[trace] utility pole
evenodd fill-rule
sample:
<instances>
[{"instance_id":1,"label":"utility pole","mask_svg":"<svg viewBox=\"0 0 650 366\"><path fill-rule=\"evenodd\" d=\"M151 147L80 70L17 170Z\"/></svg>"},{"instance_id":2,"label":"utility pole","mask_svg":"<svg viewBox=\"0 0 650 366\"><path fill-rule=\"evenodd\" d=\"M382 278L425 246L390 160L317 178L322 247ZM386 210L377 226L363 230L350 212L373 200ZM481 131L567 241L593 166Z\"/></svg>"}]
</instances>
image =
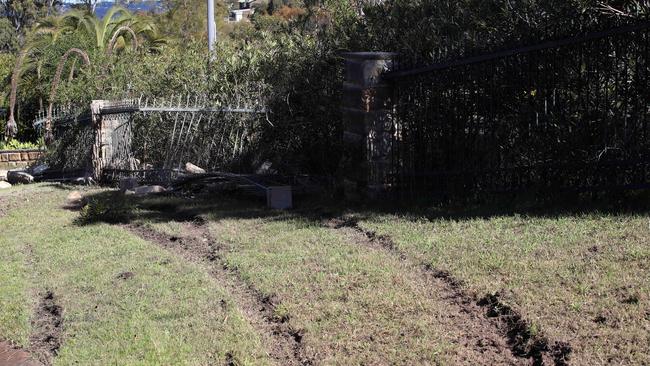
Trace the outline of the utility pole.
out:
<instances>
[{"instance_id":1,"label":"utility pole","mask_svg":"<svg viewBox=\"0 0 650 366\"><path fill-rule=\"evenodd\" d=\"M208 39L209 47L211 58L214 57L215 46L217 35L216 31L215 14L215 7L214 0L207 0L208 7Z\"/></svg>"}]
</instances>

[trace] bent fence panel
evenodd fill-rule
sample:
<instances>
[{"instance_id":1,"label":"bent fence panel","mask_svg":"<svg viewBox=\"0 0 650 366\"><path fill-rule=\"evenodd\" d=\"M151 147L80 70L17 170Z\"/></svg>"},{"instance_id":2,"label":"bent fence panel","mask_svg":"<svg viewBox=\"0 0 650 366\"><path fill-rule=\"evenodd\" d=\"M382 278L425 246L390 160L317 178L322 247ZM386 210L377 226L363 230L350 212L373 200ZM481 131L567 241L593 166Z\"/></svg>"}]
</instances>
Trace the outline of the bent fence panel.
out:
<instances>
[{"instance_id":1,"label":"bent fence panel","mask_svg":"<svg viewBox=\"0 0 650 366\"><path fill-rule=\"evenodd\" d=\"M157 105L133 104L123 104L111 102L102 107L100 113L107 134L103 138L103 179L114 180L120 177L133 176L160 181L168 180L183 170L185 163L189 162L209 170L220 170L237 171L238 167L247 156L257 136L256 132L265 115L264 109L258 106L250 107L208 107L186 103L162 103ZM127 118L115 118L122 115Z\"/></svg>"},{"instance_id":2,"label":"bent fence panel","mask_svg":"<svg viewBox=\"0 0 650 366\"><path fill-rule=\"evenodd\" d=\"M650 95L649 84L648 44L650 22L565 40L411 70L402 70L385 75L394 82L396 107L393 122L390 176L388 184L402 192L427 192L443 198L476 196L484 193L525 191L554 192L565 190L628 188L646 187L650 181L650 139L648 124Z\"/></svg>"}]
</instances>

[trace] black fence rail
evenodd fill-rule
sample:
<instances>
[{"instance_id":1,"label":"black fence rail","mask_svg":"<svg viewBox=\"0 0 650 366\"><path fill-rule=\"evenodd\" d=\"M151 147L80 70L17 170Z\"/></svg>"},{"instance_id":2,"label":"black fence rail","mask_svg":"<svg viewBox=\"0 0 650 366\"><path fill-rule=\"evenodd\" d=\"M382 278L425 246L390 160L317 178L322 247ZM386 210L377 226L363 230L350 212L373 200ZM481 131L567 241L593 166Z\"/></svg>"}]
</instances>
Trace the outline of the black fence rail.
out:
<instances>
[{"instance_id":1,"label":"black fence rail","mask_svg":"<svg viewBox=\"0 0 650 366\"><path fill-rule=\"evenodd\" d=\"M649 33L650 21L546 43L409 70L398 70L385 76L395 84L395 112L392 124L391 160L387 184L402 192L423 192L443 198L476 196L485 193L530 191L543 193L570 190L644 188L650 183L650 132L648 126L650 95Z\"/></svg>"}]
</instances>

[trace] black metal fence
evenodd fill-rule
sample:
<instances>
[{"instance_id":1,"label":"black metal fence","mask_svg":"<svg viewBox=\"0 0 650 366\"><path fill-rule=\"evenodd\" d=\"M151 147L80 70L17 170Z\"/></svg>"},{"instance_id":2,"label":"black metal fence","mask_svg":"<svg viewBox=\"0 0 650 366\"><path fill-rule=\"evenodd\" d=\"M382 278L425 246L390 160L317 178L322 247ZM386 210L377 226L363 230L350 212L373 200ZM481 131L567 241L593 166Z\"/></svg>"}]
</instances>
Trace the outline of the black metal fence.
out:
<instances>
[{"instance_id":1,"label":"black metal fence","mask_svg":"<svg viewBox=\"0 0 650 366\"><path fill-rule=\"evenodd\" d=\"M650 182L650 133L647 120L650 114L649 39L650 21L561 40L408 70L395 71L386 75L395 85L396 108L392 134L392 159L387 183L403 192L426 192L446 198L475 196L485 193L530 191L537 192L554 192L568 189L579 190L647 187Z\"/></svg>"}]
</instances>

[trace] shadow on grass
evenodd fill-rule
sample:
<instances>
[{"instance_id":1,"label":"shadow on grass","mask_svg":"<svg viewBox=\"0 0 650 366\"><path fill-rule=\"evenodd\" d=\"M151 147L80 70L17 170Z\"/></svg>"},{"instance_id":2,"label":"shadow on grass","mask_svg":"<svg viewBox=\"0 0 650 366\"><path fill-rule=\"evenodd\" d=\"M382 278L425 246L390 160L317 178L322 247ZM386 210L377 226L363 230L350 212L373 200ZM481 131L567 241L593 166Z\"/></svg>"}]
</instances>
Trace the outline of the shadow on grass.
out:
<instances>
[{"instance_id":1,"label":"shadow on grass","mask_svg":"<svg viewBox=\"0 0 650 366\"><path fill-rule=\"evenodd\" d=\"M287 211L279 211L266 208L262 199L233 193L209 194L186 196L171 194L163 194L140 197L123 195L118 191L102 191L85 196L88 203L82 210L75 224L86 225L97 223L126 224L137 222L159 223L166 222L195 222L202 223L208 216L211 220L230 219L241 219L292 220L299 219L309 223L320 224L323 220L338 217L347 214L353 214L361 220L380 215L397 215L407 219L445 219L458 221L481 218L488 219L493 217L517 215L533 217L556 218L594 213L605 215L650 215L650 192L626 192L597 197L593 196L569 196L543 204L532 204L525 201L509 200L496 201L488 204L456 205L439 205L435 206L412 203L407 204L394 201L369 201L365 203L352 203L334 200L325 200L312 197L299 197L295 209Z\"/></svg>"}]
</instances>

